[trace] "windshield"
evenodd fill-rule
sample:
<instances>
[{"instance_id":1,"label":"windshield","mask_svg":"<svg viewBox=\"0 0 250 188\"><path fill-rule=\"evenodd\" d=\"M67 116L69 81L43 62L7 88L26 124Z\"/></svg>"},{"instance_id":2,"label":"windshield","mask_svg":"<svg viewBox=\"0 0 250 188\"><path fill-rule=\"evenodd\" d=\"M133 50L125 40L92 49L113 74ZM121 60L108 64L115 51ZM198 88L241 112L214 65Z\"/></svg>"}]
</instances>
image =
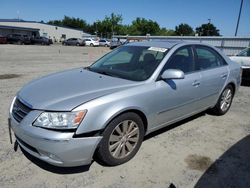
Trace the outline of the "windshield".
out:
<instances>
[{"instance_id":1,"label":"windshield","mask_svg":"<svg viewBox=\"0 0 250 188\"><path fill-rule=\"evenodd\" d=\"M148 47L140 46L123 46L114 50L97 61L92 65L89 68L90 71L98 72L99 73L130 80L135 81L143 81L147 79L152 75L155 70L167 53L167 49L163 48Z\"/></svg>"},{"instance_id":2,"label":"windshield","mask_svg":"<svg viewBox=\"0 0 250 188\"><path fill-rule=\"evenodd\" d=\"M248 56L249 58L250 54L250 48L248 48L244 50L237 54L237 56L246 56L244 57Z\"/></svg>"}]
</instances>

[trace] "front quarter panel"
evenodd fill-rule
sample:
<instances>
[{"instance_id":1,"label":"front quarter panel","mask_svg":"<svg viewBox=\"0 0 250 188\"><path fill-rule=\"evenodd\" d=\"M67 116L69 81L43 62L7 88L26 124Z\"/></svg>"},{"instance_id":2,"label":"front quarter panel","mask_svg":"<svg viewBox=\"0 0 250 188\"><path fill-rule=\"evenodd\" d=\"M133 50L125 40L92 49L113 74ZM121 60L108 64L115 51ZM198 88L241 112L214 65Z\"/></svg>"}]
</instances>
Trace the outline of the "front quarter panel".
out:
<instances>
[{"instance_id":1,"label":"front quarter panel","mask_svg":"<svg viewBox=\"0 0 250 188\"><path fill-rule=\"evenodd\" d=\"M87 109L88 111L84 119L77 129L76 134L80 134L99 130L103 130L112 119L123 112L130 110L138 110L145 114L148 119L153 119L154 111L153 107L154 100L149 100L149 98L152 98L152 93L155 87L155 82L151 83L145 83L139 86L122 91L118 92L93 100L78 107L73 111ZM154 122L148 122L148 124L152 124Z\"/></svg>"}]
</instances>

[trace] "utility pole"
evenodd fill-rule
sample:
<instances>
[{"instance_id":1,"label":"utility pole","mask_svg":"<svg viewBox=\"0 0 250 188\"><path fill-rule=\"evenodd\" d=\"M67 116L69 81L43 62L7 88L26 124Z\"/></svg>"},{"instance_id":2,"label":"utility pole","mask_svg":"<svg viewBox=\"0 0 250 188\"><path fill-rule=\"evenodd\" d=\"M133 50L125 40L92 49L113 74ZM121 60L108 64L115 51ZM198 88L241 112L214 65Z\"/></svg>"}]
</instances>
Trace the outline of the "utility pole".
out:
<instances>
[{"instance_id":1,"label":"utility pole","mask_svg":"<svg viewBox=\"0 0 250 188\"><path fill-rule=\"evenodd\" d=\"M241 14L243 2L243 0L241 0L241 3L239 13L236 27L235 36L237 36L238 28Z\"/></svg>"},{"instance_id":2,"label":"utility pole","mask_svg":"<svg viewBox=\"0 0 250 188\"><path fill-rule=\"evenodd\" d=\"M21 11L17 10L18 21L20 21L20 15L19 17L20 12Z\"/></svg>"}]
</instances>

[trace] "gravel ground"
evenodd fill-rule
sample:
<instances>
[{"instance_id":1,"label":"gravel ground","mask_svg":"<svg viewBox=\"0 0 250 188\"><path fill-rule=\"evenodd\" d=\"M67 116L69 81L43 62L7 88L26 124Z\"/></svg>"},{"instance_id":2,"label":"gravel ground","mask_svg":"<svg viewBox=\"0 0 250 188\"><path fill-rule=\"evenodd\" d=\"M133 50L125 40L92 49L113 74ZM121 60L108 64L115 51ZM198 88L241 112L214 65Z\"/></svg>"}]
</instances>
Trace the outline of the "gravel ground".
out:
<instances>
[{"instance_id":1,"label":"gravel ground","mask_svg":"<svg viewBox=\"0 0 250 188\"><path fill-rule=\"evenodd\" d=\"M146 137L138 153L132 160L125 164L115 167L106 167L101 165L94 161L90 166L70 168L57 168L40 161L23 152L19 149L15 152L9 141L7 125L8 109L12 99L20 88L26 83L35 78L54 72L77 67L86 66L110 50L106 48L74 47L52 45L54 46L32 46L0 45L0 137L0 188L9 187L61 187L117 187L121 188L126 187L155 187L159 188L176 187L250 187L250 100L250 86L242 86L234 99L231 109L226 115L218 117L203 113L190 118L186 120L156 132Z\"/></svg>"}]
</instances>

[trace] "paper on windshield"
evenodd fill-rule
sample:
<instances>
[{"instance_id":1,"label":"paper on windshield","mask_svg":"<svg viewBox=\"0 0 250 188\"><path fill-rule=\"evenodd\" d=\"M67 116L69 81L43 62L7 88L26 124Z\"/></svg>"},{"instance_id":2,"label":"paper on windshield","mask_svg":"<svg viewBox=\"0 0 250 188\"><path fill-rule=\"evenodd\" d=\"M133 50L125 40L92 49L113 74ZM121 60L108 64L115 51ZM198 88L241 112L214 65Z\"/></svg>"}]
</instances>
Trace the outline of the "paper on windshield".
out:
<instances>
[{"instance_id":1,"label":"paper on windshield","mask_svg":"<svg viewBox=\"0 0 250 188\"><path fill-rule=\"evenodd\" d=\"M167 51L169 49L165 48L155 47L152 47L148 48L148 50L160 52L164 52L163 53Z\"/></svg>"}]
</instances>

